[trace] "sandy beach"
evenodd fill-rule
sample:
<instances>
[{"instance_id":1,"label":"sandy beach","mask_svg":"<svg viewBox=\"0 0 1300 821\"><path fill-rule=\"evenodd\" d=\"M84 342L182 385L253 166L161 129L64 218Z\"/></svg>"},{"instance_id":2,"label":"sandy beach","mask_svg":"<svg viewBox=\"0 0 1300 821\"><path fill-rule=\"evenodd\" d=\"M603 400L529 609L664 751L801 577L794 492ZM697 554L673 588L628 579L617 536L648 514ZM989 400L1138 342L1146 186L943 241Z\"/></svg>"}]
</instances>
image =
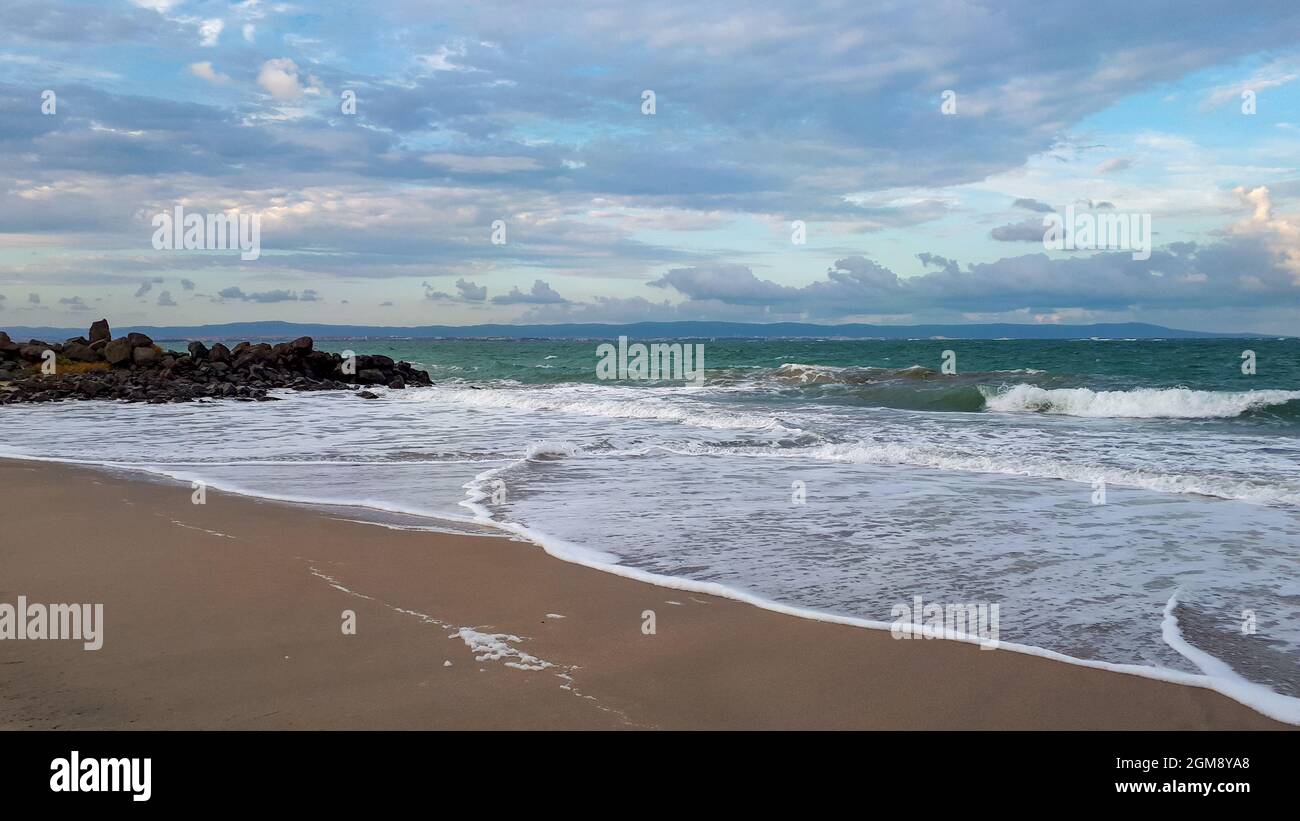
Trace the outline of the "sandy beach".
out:
<instances>
[{"instance_id":1,"label":"sandy beach","mask_svg":"<svg viewBox=\"0 0 1300 821\"><path fill-rule=\"evenodd\" d=\"M103 648L87 652L75 641L0 641L0 729L769 729L1284 729L1281 725L1215 692L954 642L893 640L888 633L791 617L730 600L652 586L558 560L526 541L394 529L346 520L354 512L268 502L208 490L205 505L191 504L191 487L71 465L0 460L0 480L7 489L0 554L0 601L104 603ZM646 610L655 613L655 634L641 632ZM355 612L355 635L342 630L347 610Z\"/></svg>"}]
</instances>

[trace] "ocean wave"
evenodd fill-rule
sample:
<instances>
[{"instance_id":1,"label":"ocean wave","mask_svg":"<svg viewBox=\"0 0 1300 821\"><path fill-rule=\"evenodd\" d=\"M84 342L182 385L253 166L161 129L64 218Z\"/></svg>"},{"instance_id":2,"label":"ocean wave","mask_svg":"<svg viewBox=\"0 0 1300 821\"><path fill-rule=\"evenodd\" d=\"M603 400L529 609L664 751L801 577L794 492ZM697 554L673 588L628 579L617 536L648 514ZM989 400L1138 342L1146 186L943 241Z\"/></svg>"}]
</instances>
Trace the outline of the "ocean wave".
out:
<instances>
[{"instance_id":1,"label":"ocean wave","mask_svg":"<svg viewBox=\"0 0 1300 821\"><path fill-rule=\"evenodd\" d=\"M542 440L530 444L527 448L525 458L534 461L551 461L573 456L577 454L579 450L575 445L566 441Z\"/></svg>"},{"instance_id":2,"label":"ocean wave","mask_svg":"<svg viewBox=\"0 0 1300 821\"><path fill-rule=\"evenodd\" d=\"M720 410L700 402L698 408L666 403L648 395L644 398L606 398L595 393L606 389L594 387L577 390L528 389L516 390L486 388L481 390L438 388L418 391L392 392L388 396L412 401L453 401L468 407L552 411L607 418L657 420L704 428L801 433L800 429L785 426L774 417Z\"/></svg>"},{"instance_id":3,"label":"ocean wave","mask_svg":"<svg viewBox=\"0 0 1300 821\"><path fill-rule=\"evenodd\" d=\"M1225 475L1195 475L1093 465L1074 461L1013 454L995 455L953 451L894 443L857 443L824 444L801 448L740 447L707 445L695 447L663 446L663 450L684 455L719 455L806 459L853 464L896 465L968 472L1002 474L1094 484L1099 481L1114 486L1139 488L1167 493L1205 496L1261 504L1300 505L1300 483L1282 484L1264 482Z\"/></svg>"},{"instance_id":4,"label":"ocean wave","mask_svg":"<svg viewBox=\"0 0 1300 821\"><path fill-rule=\"evenodd\" d=\"M1140 418L1231 418L1250 412L1281 405L1300 399L1300 391L1266 390L1234 392L1193 390L1185 388L1146 388L1123 391L1096 391L1086 388L1068 388L1046 389L1031 385L996 388L981 387L987 410L1007 412L1033 412L1085 417Z\"/></svg>"},{"instance_id":5,"label":"ocean wave","mask_svg":"<svg viewBox=\"0 0 1300 821\"><path fill-rule=\"evenodd\" d=\"M894 378L929 378L937 375L939 371L917 364L902 368L890 368L870 366L833 366L797 363L785 363L766 374L779 380L793 382L800 384L868 384Z\"/></svg>"}]
</instances>

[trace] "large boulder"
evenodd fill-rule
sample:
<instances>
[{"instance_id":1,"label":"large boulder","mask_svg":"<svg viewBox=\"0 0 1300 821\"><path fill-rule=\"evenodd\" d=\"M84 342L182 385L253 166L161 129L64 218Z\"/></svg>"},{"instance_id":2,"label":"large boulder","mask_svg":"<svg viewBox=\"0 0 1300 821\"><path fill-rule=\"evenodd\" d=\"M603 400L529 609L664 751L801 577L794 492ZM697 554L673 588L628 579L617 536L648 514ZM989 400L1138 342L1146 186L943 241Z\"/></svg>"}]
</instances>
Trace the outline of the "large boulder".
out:
<instances>
[{"instance_id":1,"label":"large boulder","mask_svg":"<svg viewBox=\"0 0 1300 821\"><path fill-rule=\"evenodd\" d=\"M105 318L92 323L89 329L89 341L92 343L102 340L106 341L111 340L111 332L109 324Z\"/></svg>"},{"instance_id":2,"label":"large boulder","mask_svg":"<svg viewBox=\"0 0 1300 821\"><path fill-rule=\"evenodd\" d=\"M82 362L95 362L100 359L100 355L97 351L86 344L74 343L65 346L63 353L67 358Z\"/></svg>"},{"instance_id":3,"label":"large boulder","mask_svg":"<svg viewBox=\"0 0 1300 821\"><path fill-rule=\"evenodd\" d=\"M33 341L28 344L21 346L19 350L19 356L27 361L36 362L42 361L46 350L50 350L54 347L38 341Z\"/></svg>"},{"instance_id":4,"label":"large boulder","mask_svg":"<svg viewBox=\"0 0 1300 821\"><path fill-rule=\"evenodd\" d=\"M195 360L202 360L208 358L209 351L205 345L200 341L191 341L188 345L188 350L191 357Z\"/></svg>"},{"instance_id":5,"label":"large boulder","mask_svg":"<svg viewBox=\"0 0 1300 821\"><path fill-rule=\"evenodd\" d=\"M7 333L0 331L0 356L7 354L16 355L20 346L12 341Z\"/></svg>"},{"instance_id":6,"label":"large boulder","mask_svg":"<svg viewBox=\"0 0 1300 821\"><path fill-rule=\"evenodd\" d=\"M152 347L154 343L150 337L142 333L132 332L126 338L132 348L147 347Z\"/></svg>"},{"instance_id":7,"label":"large boulder","mask_svg":"<svg viewBox=\"0 0 1300 821\"><path fill-rule=\"evenodd\" d=\"M288 343L294 352L300 354L306 354L313 351L314 342L312 338L308 336L303 336Z\"/></svg>"},{"instance_id":8,"label":"large boulder","mask_svg":"<svg viewBox=\"0 0 1300 821\"><path fill-rule=\"evenodd\" d=\"M234 358L233 367L237 370L247 369L259 364L264 365L274 363L276 355L272 345L265 343L249 346L238 346L231 352Z\"/></svg>"},{"instance_id":9,"label":"large boulder","mask_svg":"<svg viewBox=\"0 0 1300 821\"><path fill-rule=\"evenodd\" d=\"M211 361L216 362L229 363L232 358L231 351L223 344L218 342L213 345L209 352L208 357Z\"/></svg>"},{"instance_id":10,"label":"large boulder","mask_svg":"<svg viewBox=\"0 0 1300 821\"><path fill-rule=\"evenodd\" d=\"M152 347L135 347L132 352L132 359L135 365L145 366L155 364L159 359L159 355L157 350Z\"/></svg>"},{"instance_id":11,"label":"large boulder","mask_svg":"<svg viewBox=\"0 0 1300 821\"><path fill-rule=\"evenodd\" d=\"M120 338L110 341L104 348L104 358L112 365L121 365L126 363L131 360L133 347L128 338Z\"/></svg>"}]
</instances>

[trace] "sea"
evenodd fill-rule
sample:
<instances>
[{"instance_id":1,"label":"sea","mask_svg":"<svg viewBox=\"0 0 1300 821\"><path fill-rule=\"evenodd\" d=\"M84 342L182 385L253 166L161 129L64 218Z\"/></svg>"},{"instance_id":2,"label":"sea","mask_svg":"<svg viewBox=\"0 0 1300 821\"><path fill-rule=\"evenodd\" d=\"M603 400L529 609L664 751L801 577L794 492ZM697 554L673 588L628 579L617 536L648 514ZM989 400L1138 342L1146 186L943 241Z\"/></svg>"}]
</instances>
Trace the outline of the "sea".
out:
<instances>
[{"instance_id":1,"label":"sea","mask_svg":"<svg viewBox=\"0 0 1300 821\"><path fill-rule=\"evenodd\" d=\"M395 527L514 536L566 560L684 590L724 595L795 615L888 630L897 626L900 605L997 605L999 648L1215 689L1274 718L1300 724L1300 339L856 340L672 340L702 347L703 379L602 379L600 340L367 340L320 340L318 349L385 354L430 371L433 387L379 390L372 401L347 392L275 393L279 401L155 405L93 402L0 406L0 455L106 466L267 498L325 506L341 515Z\"/></svg>"}]
</instances>

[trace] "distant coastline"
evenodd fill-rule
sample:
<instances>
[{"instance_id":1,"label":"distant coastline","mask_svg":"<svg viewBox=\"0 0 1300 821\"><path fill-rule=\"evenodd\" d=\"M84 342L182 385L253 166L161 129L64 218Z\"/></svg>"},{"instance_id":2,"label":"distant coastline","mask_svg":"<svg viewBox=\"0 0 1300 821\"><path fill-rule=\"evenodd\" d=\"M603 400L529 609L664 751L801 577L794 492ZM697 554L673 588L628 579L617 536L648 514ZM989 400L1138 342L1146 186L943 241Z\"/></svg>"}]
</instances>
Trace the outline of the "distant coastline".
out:
<instances>
[{"instance_id":1,"label":"distant coastline","mask_svg":"<svg viewBox=\"0 0 1300 821\"><path fill-rule=\"evenodd\" d=\"M753 323L694 321L611 324L585 323L537 325L486 324L459 326L375 326L261 321L189 326L126 326L122 331L142 333L159 340L214 340L233 339L276 340L310 336L319 339L611 339L622 335L638 339L692 338L773 339L1065 339L1168 339L1279 338L1278 334L1247 332L1206 332L1177 329L1146 323L1103 323L1080 325L991 323L967 324L873 325L869 324ZM12 338L65 338L81 333L81 329L43 326L9 326Z\"/></svg>"}]
</instances>

